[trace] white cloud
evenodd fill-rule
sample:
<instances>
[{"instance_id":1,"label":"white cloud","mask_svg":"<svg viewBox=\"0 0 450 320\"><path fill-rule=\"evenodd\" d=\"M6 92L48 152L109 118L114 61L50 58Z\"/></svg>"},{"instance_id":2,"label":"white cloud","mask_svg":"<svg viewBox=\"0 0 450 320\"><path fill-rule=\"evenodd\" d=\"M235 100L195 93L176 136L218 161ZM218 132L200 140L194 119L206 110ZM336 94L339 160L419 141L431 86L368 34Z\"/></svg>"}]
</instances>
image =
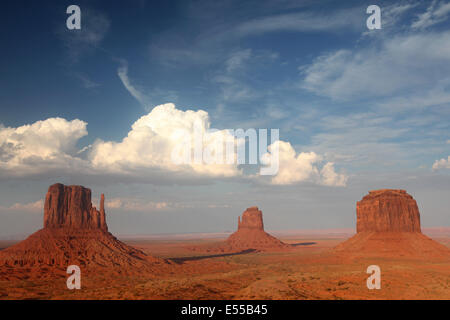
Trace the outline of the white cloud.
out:
<instances>
[{"instance_id":1,"label":"white cloud","mask_svg":"<svg viewBox=\"0 0 450 320\"><path fill-rule=\"evenodd\" d=\"M413 94L399 96L387 99L387 100L378 102L376 105L381 108L385 111L389 112L396 111L394 112L413 110L421 110L436 106L450 104L450 94L447 89L450 88L450 81L446 80L435 84L436 85L428 90L419 90Z\"/></svg>"},{"instance_id":2,"label":"white cloud","mask_svg":"<svg viewBox=\"0 0 450 320\"><path fill-rule=\"evenodd\" d=\"M105 201L105 205L107 209L126 211L139 212L149 212L165 210L173 206L171 203L162 201L154 202L156 201L146 201L141 199L125 198L112 198Z\"/></svg>"},{"instance_id":3,"label":"white cloud","mask_svg":"<svg viewBox=\"0 0 450 320\"><path fill-rule=\"evenodd\" d=\"M0 206L0 211L17 212L17 211L24 212L42 212L44 205L44 200L41 199L34 202L28 203L16 203L8 207Z\"/></svg>"},{"instance_id":4,"label":"white cloud","mask_svg":"<svg viewBox=\"0 0 450 320\"><path fill-rule=\"evenodd\" d=\"M226 69L228 73L229 73L241 67L244 62L250 58L252 54L252 50L250 49L243 49L245 50L240 50L236 52L235 52L231 55L230 56L226 62Z\"/></svg>"},{"instance_id":5,"label":"white cloud","mask_svg":"<svg viewBox=\"0 0 450 320\"><path fill-rule=\"evenodd\" d=\"M105 201L105 206L107 210L124 212L122 211L139 212L153 212L171 210L175 209L198 208L231 208L230 204L217 204L219 203L208 204L195 202L191 203L170 202L166 201L150 201L145 199L125 197L118 197L116 198L107 198ZM96 203L100 200L96 199L93 199L93 203Z\"/></svg>"},{"instance_id":6,"label":"white cloud","mask_svg":"<svg viewBox=\"0 0 450 320\"><path fill-rule=\"evenodd\" d=\"M404 21L403 17L407 12L416 7L421 3L408 3L403 2L401 3L394 3L390 5L384 5L381 7L382 13L382 27L383 31L382 33L374 32L371 30L366 29L363 33L363 36L378 37L386 35L386 32L393 32L398 31L404 29L403 22Z\"/></svg>"},{"instance_id":7,"label":"white cloud","mask_svg":"<svg viewBox=\"0 0 450 320\"><path fill-rule=\"evenodd\" d=\"M129 70L127 61L119 58L120 65L117 71L118 76L125 88L130 94L133 97L143 106L146 111L150 111L155 104L160 103L166 103L167 101L176 102L178 98L177 92L173 90L164 90L158 87L155 87L145 93L143 91L139 86L135 85L129 76Z\"/></svg>"},{"instance_id":8,"label":"white cloud","mask_svg":"<svg viewBox=\"0 0 450 320\"><path fill-rule=\"evenodd\" d=\"M128 65L126 62L122 61L122 63L117 72L120 79L122 83L126 89L141 105L145 106L147 102L148 98L135 87L131 82L128 76Z\"/></svg>"},{"instance_id":9,"label":"white cloud","mask_svg":"<svg viewBox=\"0 0 450 320\"><path fill-rule=\"evenodd\" d=\"M450 3L446 3L442 1L438 3L437 1L433 1L431 5L427 8L426 12L423 13L418 16L416 21L413 22L411 26L414 29L424 29L433 25L446 21L450 13Z\"/></svg>"},{"instance_id":10,"label":"white cloud","mask_svg":"<svg viewBox=\"0 0 450 320\"><path fill-rule=\"evenodd\" d=\"M355 113L344 116L330 115L325 115L320 118L320 122L314 122L318 132L311 137L311 142L309 147L320 154L326 156L329 161L351 164L353 168L357 167L367 169L375 168L378 166L387 166L397 163L404 163L410 161L414 158L415 152L419 152L418 148L413 148L408 144L399 142L399 139L403 139L409 135L415 126L411 123L405 124L399 120L394 120L389 117L377 115L376 113L369 112L367 113Z\"/></svg>"},{"instance_id":11,"label":"white cloud","mask_svg":"<svg viewBox=\"0 0 450 320\"><path fill-rule=\"evenodd\" d=\"M329 186L346 186L346 185L348 178L345 174L340 174L335 172L334 166L334 162L328 162L323 166L321 170L322 184Z\"/></svg>"},{"instance_id":12,"label":"white cloud","mask_svg":"<svg viewBox=\"0 0 450 320\"><path fill-rule=\"evenodd\" d=\"M183 165L177 164L172 160L172 153L177 147L181 147L180 142L189 140L193 141L196 130L204 134L205 143L202 148L222 148L224 139L235 139L228 132L222 131L216 133L206 132L211 127L208 113L202 110L196 111L189 110L185 111L179 110L172 104L165 104L156 107L148 114L137 120L128 134L121 142L111 142L98 141L93 145L90 156L91 161L94 168L118 173L131 173L137 170L142 172L148 169L163 169L171 172L186 173L193 173L198 175L231 177L240 175L241 173L234 164L208 164L191 162ZM194 155L195 145L194 141L189 149Z\"/></svg>"},{"instance_id":13,"label":"white cloud","mask_svg":"<svg viewBox=\"0 0 450 320\"><path fill-rule=\"evenodd\" d=\"M450 71L450 32L438 33L416 34L391 37L372 47L354 50L339 50L325 54L315 59L312 64L300 67L303 77L301 87L312 92L339 100L374 97L382 97L397 94L402 90L424 89L437 82L446 80Z\"/></svg>"},{"instance_id":14,"label":"white cloud","mask_svg":"<svg viewBox=\"0 0 450 320\"><path fill-rule=\"evenodd\" d=\"M272 178L271 183L277 185L287 185L305 182L311 182L329 186L345 186L347 181L347 176L344 174L335 173L333 163L328 162L320 170L318 166L323 160L323 157L313 152L305 152L297 153L289 142L282 141L278 141L269 147L269 152L277 143L279 150L279 170L276 176ZM268 160L264 157L264 162Z\"/></svg>"},{"instance_id":15,"label":"white cloud","mask_svg":"<svg viewBox=\"0 0 450 320\"><path fill-rule=\"evenodd\" d=\"M71 155L77 153L76 144L79 139L88 134L86 128L87 123L77 119L70 121L60 118L50 118L43 121L38 121L30 125L25 125L15 128L6 127L0 126L0 175L13 176L19 176L40 173L47 170L53 170L57 168L68 168L73 165L78 160Z\"/></svg>"},{"instance_id":16,"label":"white cloud","mask_svg":"<svg viewBox=\"0 0 450 320\"><path fill-rule=\"evenodd\" d=\"M257 18L243 23L236 28L235 32L240 36L256 35L269 32L286 31L309 32L327 31L336 32L347 28L356 29L361 27L363 21L360 17L360 13L365 11L359 7L345 10L336 11L328 15L318 14L314 14L302 12L267 16L262 18Z\"/></svg>"},{"instance_id":17,"label":"white cloud","mask_svg":"<svg viewBox=\"0 0 450 320\"><path fill-rule=\"evenodd\" d=\"M436 160L432 167L433 170L446 169L450 169L450 157L449 155L448 159L442 158L444 159Z\"/></svg>"},{"instance_id":18,"label":"white cloud","mask_svg":"<svg viewBox=\"0 0 450 320\"><path fill-rule=\"evenodd\" d=\"M183 111L176 108L174 104L166 104L158 106L135 122L125 138L118 142L97 140L92 145L79 149L76 145L79 139L87 135L86 123L78 119L70 121L60 118L52 118L16 128L0 127L0 177L24 177L38 175L46 177L68 175L72 177L102 177L114 180L118 178L124 182L157 182L196 183L200 179L223 178L252 178L255 182L260 178L244 174L237 164L237 147L246 141L227 130L212 130L208 113L202 110L191 110ZM346 181L346 176L335 173L333 163L327 163L321 170L317 165L322 161L322 157L314 152L297 154L289 142L279 141L280 149L280 162L278 175L274 176L272 182L276 184L290 184L308 181L325 185L344 186ZM140 204L133 205L132 201L124 202L117 199L113 199L108 202L111 207L136 209ZM165 204L151 203L146 208L164 208ZM226 146L231 144L232 148L227 150Z\"/></svg>"}]
</instances>

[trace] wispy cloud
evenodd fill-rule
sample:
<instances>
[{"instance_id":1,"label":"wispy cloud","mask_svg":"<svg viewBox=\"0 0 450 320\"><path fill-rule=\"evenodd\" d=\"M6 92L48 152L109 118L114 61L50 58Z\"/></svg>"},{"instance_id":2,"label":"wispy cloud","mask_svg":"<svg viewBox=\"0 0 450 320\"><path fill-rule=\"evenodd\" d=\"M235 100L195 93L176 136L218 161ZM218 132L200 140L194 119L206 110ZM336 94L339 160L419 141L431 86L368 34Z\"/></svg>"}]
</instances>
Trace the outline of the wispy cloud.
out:
<instances>
[{"instance_id":1,"label":"wispy cloud","mask_svg":"<svg viewBox=\"0 0 450 320\"><path fill-rule=\"evenodd\" d=\"M162 201L149 201L141 199L131 198L111 198L106 201L105 205L107 209L118 210L122 211L143 212L149 212L160 211L168 209L174 205L170 203Z\"/></svg>"},{"instance_id":2,"label":"wispy cloud","mask_svg":"<svg viewBox=\"0 0 450 320\"><path fill-rule=\"evenodd\" d=\"M109 30L111 23L108 17L104 14L83 6L82 15L82 25L80 30L68 30L65 26L57 32L67 50L67 54L70 62L75 63L79 61L83 56L92 52L98 49Z\"/></svg>"},{"instance_id":3,"label":"wispy cloud","mask_svg":"<svg viewBox=\"0 0 450 320\"><path fill-rule=\"evenodd\" d=\"M44 206L44 202L42 199L34 202L26 203L16 203L8 207L2 206L0 206L0 211L5 212L29 212L33 213L42 212Z\"/></svg>"},{"instance_id":4,"label":"wispy cloud","mask_svg":"<svg viewBox=\"0 0 450 320\"><path fill-rule=\"evenodd\" d=\"M450 71L450 32L443 33L412 34L404 36L395 36L388 39L382 39L378 45L351 51L344 49L325 54L316 58L312 64L306 66L302 66L300 70L303 76L301 87L315 93L339 100L343 100L373 97L381 97L401 93L401 90L423 90L435 83L446 79Z\"/></svg>"},{"instance_id":5,"label":"wispy cloud","mask_svg":"<svg viewBox=\"0 0 450 320\"><path fill-rule=\"evenodd\" d=\"M128 76L128 64L126 61L122 61L120 66L117 71L117 73L122 83L126 89L141 105L145 107L146 106L148 102L148 98L139 90L132 84Z\"/></svg>"},{"instance_id":6,"label":"wispy cloud","mask_svg":"<svg viewBox=\"0 0 450 320\"><path fill-rule=\"evenodd\" d=\"M102 85L92 80L86 75L82 73L76 73L75 75L81 82L83 87L87 89L93 89L98 87Z\"/></svg>"},{"instance_id":7,"label":"wispy cloud","mask_svg":"<svg viewBox=\"0 0 450 320\"><path fill-rule=\"evenodd\" d=\"M418 15L417 20L412 23L411 27L414 29L425 29L436 24L446 21L450 14L450 3L447 2L434 0L424 13Z\"/></svg>"},{"instance_id":8,"label":"wispy cloud","mask_svg":"<svg viewBox=\"0 0 450 320\"><path fill-rule=\"evenodd\" d=\"M344 30L361 30L364 23L364 17L361 13L363 9L358 7L350 9L335 11L329 14L304 12L274 15L256 18L242 23L235 28L234 32L240 37L245 36L256 35L270 32L285 31L310 32L341 32Z\"/></svg>"},{"instance_id":9,"label":"wispy cloud","mask_svg":"<svg viewBox=\"0 0 450 320\"><path fill-rule=\"evenodd\" d=\"M176 103L178 100L178 95L176 91L169 89L165 90L159 87L155 87L149 90L145 90L137 86L134 82L129 76L129 70L127 61L120 59L120 65L117 71L118 76L125 88L130 94L133 97L138 101L145 111L150 112L154 106L171 102L172 103Z\"/></svg>"},{"instance_id":10,"label":"wispy cloud","mask_svg":"<svg viewBox=\"0 0 450 320\"><path fill-rule=\"evenodd\" d=\"M229 57L226 62L226 70L229 74L230 73L237 69L241 67L244 62L250 58L252 54L252 50L250 49L243 49L245 50L240 50L233 53Z\"/></svg>"}]
</instances>

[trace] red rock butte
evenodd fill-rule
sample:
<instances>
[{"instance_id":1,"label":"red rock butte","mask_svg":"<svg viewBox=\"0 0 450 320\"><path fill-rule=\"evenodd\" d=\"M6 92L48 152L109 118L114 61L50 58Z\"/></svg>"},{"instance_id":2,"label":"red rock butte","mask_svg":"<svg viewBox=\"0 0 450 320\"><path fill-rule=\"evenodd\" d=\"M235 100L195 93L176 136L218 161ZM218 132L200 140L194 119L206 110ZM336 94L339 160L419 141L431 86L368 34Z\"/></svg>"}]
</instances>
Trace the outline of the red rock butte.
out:
<instances>
[{"instance_id":1,"label":"red rock butte","mask_svg":"<svg viewBox=\"0 0 450 320\"><path fill-rule=\"evenodd\" d=\"M108 232L104 205L105 197L101 194L100 211L91 205L91 190L81 186L65 186L61 184L55 184L49 187L45 200L44 211L44 228L36 232L23 241L0 252L0 274L3 278L24 276L25 272L19 270L22 267L33 272L32 268L49 270L49 267L55 267L55 270L65 270L69 265L74 264L80 266L83 270L95 273L98 268L107 268L119 274L134 273L139 273L145 270L153 270L155 265L168 264L165 260L152 257L139 250L124 244ZM39 277L51 276L53 272L39 273L35 274Z\"/></svg>"},{"instance_id":2,"label":"red rock butte","mask_svg":"<svg viewBox=\"0 0 450 320\"><path fill-rule=\"evenodd\" d=\"M405 190L385 189L371 191L358 202L356 206L357 220L357 234L351 238L337 246L333 251L336 253L354 257L394 257L399 258L403 257L423 259L444 259L446 260L450 258L450 250L445 246L429 238L421 233L420 220L420 214L416 201Z\"/></svg>"},{"instance_id":3,"label":"red rock butte","mask_svg":"<svg viewBox=\"0 0 450 320\"><path fill-rule=\"evenodd\" d=\"M100 206L100 211L91 205L91 190L82 186L67 186L60 184L55 184L49 187L46 197L44 207L44 228L61 228L65 227L72 228L101 229L107 231L108 229L106 221L104 206L104 194L101 195Z\"/></svg>"},{"instance_id":4,"label":"red rock butte","mask_svg":"<svg viewBox=\"0 0 450 320\"><path fill-rule=\"evenodd\" d=\"M357 232L421 232L420 223L420 213L416 201L405 190L384 189L378 190L370 191L368 195L364 196L362 200L358 202L356 207L357 215Z\"/></svg>"},{"instance_id":5,"label":"red rock butte","mask_svg":"<svg viewBox=\"0 0 450 320\"><path fill-rule=\"evenodd\" d=\"M281 249L290 247L289 245L282 242L264 231L264 227L262 213L257 207L249 207L242 215L242 217L238 217L238 230L228 238L225 245L228 246L229 250L242 250L251 249L260 250Z\"/></svg>"}]
</instances>

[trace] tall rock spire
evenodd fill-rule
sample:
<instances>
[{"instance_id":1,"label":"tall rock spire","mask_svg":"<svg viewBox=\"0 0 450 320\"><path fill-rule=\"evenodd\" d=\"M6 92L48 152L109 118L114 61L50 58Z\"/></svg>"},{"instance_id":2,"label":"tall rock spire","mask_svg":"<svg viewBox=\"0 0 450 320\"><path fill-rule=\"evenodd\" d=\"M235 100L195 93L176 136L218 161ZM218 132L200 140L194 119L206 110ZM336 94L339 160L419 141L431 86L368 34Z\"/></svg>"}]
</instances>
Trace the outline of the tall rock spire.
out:
<instances>
[{"instance_id":1,"label":"tall rock spire","mask_svg":"<svg viewBox=\"0 0 450 320\"><path fill-rule=\"evenodd\" d=\"M108 229L106 222L106 217L105 213L104 206L105 197L103 193L101 194L100 207L100 228L105 230L109 230Z\"/></svg>"}]
</instances>

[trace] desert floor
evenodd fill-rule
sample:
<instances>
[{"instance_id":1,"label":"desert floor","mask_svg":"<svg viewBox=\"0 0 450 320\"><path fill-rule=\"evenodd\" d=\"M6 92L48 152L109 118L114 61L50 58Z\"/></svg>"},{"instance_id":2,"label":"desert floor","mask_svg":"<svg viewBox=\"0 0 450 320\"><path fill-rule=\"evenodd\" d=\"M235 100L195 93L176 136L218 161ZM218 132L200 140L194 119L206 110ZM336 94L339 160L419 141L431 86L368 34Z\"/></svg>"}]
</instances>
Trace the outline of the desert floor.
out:
<instances>
[{"instance_id":1,"label":"desert floor","mask_svg":"<svg viewBox=\"0 0 450 320\"><path fill-rule=\"evenodd\" d=\"M173 259L171 268L160 273L130 276L111 274L104 270L92 275L82 276L82 290L68 290L66 286L66 275L58 274L40 279L0 279L0 299L296 299L450 299L450 261L439 262L415 260L404 258L391 258L349 259L331 254L331 248L346 239L329 237L315 238L306 237L298 238L280 239L295 246L291 250L277 252L255 252L230 255L208 252L210 248L224 239L165 240L123 240L128 244L138 248L154 256ZM381 290L369 290L366 285L366 281L369 276L366 272L368 265L378 265L381 269ZM434 238L438 241L450 247L450 238ZM14 242L0 242L0 248L6 248Z\"/></svg>"}]
</instances>

